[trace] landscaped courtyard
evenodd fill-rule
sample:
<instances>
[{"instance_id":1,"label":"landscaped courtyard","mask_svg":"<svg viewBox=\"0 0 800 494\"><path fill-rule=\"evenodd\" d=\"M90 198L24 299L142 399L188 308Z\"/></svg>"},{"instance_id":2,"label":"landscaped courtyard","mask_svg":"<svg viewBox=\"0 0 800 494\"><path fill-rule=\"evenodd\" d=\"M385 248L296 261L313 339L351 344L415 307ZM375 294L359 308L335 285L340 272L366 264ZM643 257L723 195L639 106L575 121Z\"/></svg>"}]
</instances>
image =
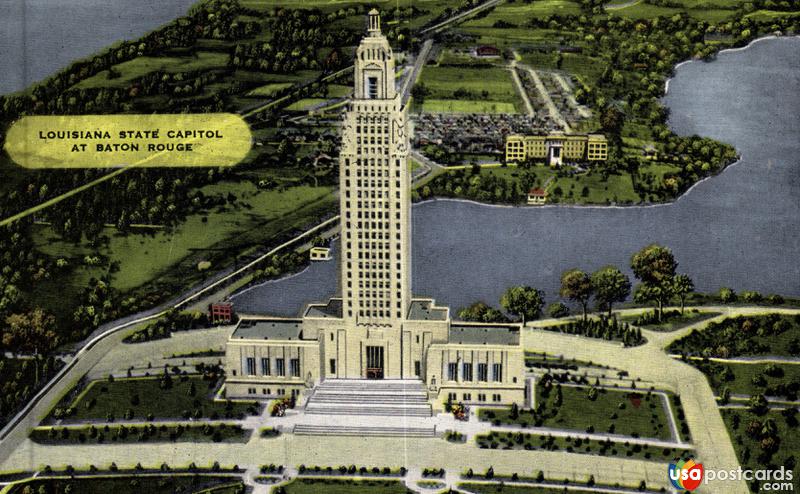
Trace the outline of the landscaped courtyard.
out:
<instances>
[{"instance_id":1,"label":"landscaped courtyard","mask_svg":"<svg viewBox=\"0 0 800 494\"><path fill-rule=\"evenodd\" d=\"M202 419L242 418L248 414L258 412L259 408L255 403L234 402L222 400L214 400L213 394L217 386L217 380L207 380L200 375L134 378L92 381L67 408L73 412L61 411L62 421L68 422L129 420ZM58 409L53 415L59 415Z\"/></svg>"},{"instance_id":2,"label":"landscaped courtyard","mask_svg":"<svg viewBox=\"0 0 800 494\"><path fill-rule=\"evenodd\" d=\"M479 419L498 425L517 425L523 427L547 427L593 433L609 433L635 437L645 437L663 439L670 439L671 435L667 416L660 395L646 391L617 391L604 388L565 386L554 384L537 385L536 399L537 405L535 411L518 410L514 407L501 409L479 409Z\"/></svg>"}]
</instances>

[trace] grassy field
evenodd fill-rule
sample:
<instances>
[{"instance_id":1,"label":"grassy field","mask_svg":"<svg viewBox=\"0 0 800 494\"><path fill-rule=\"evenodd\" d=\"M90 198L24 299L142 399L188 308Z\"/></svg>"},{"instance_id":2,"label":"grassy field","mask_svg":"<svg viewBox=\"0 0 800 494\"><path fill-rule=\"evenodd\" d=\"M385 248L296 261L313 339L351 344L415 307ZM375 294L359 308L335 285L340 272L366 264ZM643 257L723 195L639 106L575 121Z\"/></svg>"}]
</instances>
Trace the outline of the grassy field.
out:
<instances>
[{"instance_id":1,"label":"grassy field","mask_svg":"<svg viewBox=\"0 0 800 494\"><path fill-rule=\"evenodd\" d=\"M408 490L400 481L384 480L358 481L347 479L321 479L299 478L284 486L286 494L314 494L322 492L329 494L411 494L413 491Z\"/></svg>"},{"instance_id":2,"label":"grassy field","mask_svg":"<svg viewBox=\"0 0 800 494\"><path fill-rule=\"evenodd\" d=\"M762 416L757 416L745 410L738 410L726 409L720 411L730 434L733 445L743 469L749 469L753 470L778 467L768 467L759 457L762 452L760 440L747 432L748 425L753 421L757 421L762 424L771 418L777 427L777 436L780 440L779 446L770 459L769 464L778 465L787 465L787 471L790 458L795 458L800 448L800 428L797 424L797 419L795 415L788 416L776 411L770 412ZM792 482L794 492L800 489L800 477L795 476ZM759 489L753 489L752 492L759 492ZM734 425L738 420L738 426Z\"/></svg>"},{"instance_id":3,"label":"grassy field","mask_svg":"<svg viewBox=\"0 0 800 494\"><path fill-rule=\"evenodd\" d=\"M145 378L118 379L111 383L104 381L92 381L70 406L74 411L73 415L64 419L64 423L91 420L106 420L109 413L116 419L123 419L127 411L132 412L132 419L143 420L151 413L154 419L201 418L211 418L217 416L221 418L237 417L245 415L250 405L243 403L214 402L211 394L216 383L204 380L199 376L173 376L170 389L161 389L161 379L157 377ZM194 395L190 394L194 387Z\"/></svg>"},{"instance_id":4,"label":"grassy field","mask_svg":"<svg viewBox=\"0 0 800 494\"><path fill-rule=\"evenodd\" d=\"M210 52L199 51L194 57L160 57L142 56L113 66L121 76L109 79L109 70L101 71L75 85L74 89L84 89L100 87L127 87L131 81L152 72L161 71L173 73L220 68L226 67L228 60L228 55L224 53Z\"/></svg>"},{"instance_id":5,"label":"grassy field","mask_svg":"<svg viewBox=\"0 0 800 494\"><path fill-rule=\"evenodd\" d=\"M238 198L235 204L214 210L205 215L191 215L175 229L156 229L140 234L119 234L115 228L106 228L109 244L99 249L99 254L119 264L119 270L112 274L113 285L122 292L142 285L171 269L189 256L202 256L203 250L220 247L230 243L242 245L248 236L257 235L263 241L275 236L294 223L299 215L328 209L336 203L332 187L295 186L282 190L260 190L251 181L225 182L199 188L205 196L230 193ZM34 238L38 249L51 256L65 258L74 266L81 266L83 257L94 251L84 244L75 244L62 240L46 226L34 229ZM77 270L70 280L77 287L84 287L89 278L101 274L103 269L86 266ZM252 238L253 245L259 242Z\"/></svg>"},{"instance_id":6,"label":"grassy field","mask_svg":"<svg viewBox=\"0 0 800 494\"><path fill-rule=\"evenodd\" d=\"M458 67L445 66L441 67L425 67L422 72L421 81L430 92L426 98L424 106L430 103L428 111L434 111L434 108L453 108L453 111L478 111L470 108L478 109L483 107L491 108L494 104L498 111L507 112L518 111L521 107L521 102L515 88L509 71L500 67ZM467 92L465 95L454 96L455 91Z\"/></svg>"},{"instance_id":7,"label":"grassy field","mask_svg":"<svg viewBox=\"0 0 800 494\"><path fill-rule=\"evenodd\" d=\"M647 395L647 392L633 393L626 391L617 391L600 388L596 399L592 401L587 397L588 389L569 386L562 386L562 403L560 407L554 404L555 388L550 392L548 397L543 396L541 386L537 390L537 404L541 403L546 405L539 426L587 431L591 426L598 433L607 432L624 435L665 439L670 439L670 432L661 399L658 395ZM499 410L483 409L479 411L479 419L499 424L531 426L537 425L532 412L520 411L518 419L512 419L510 408Z\"/></svg>"},{"instance_id":8,"label":"grassy field","mask_svg":"<svg viewBox=\"0 0 800 494\"><path fill-rule=\"evenodd\" d=\"M505 3L498 6L487 16L465 22L462 26L464 28L482 28L493 27L497 21L503 21L518 26L532 18L553 15L581 15L580 6L578 3L566 0L542 0L531 3L517 2L511 4Z\"/></svg>"},{"instance_id":9,"label":"grassy field","mask_svg":"<svg viewBox=\"0 0 800 494\"><path fill-rule=\"evenodd\" d=\"M33 492L42 492L39 490L43 485L47 493L64 493L69 485L72 493L80 494L106 494L110 493L119 494L173 494L178 491L187 494L235 494L244 483L233 477L194 475L171 475L144 477L125 475L110 477L58 479L34 479L12 486L7 494L22 494L29 485Z\"/></svg>"},{"instance_id":10,"label":"grassy field","mask_svg":"<svg viewBox=\"0 0 800 494\"><path fill-rule=\"evenodd\" d=\"M513 103L493 101L479 101L467 100L445 99L440 99L428 100L427 98L421 106L422 112L435 113L501 113L505 114L512 113L517 113L517 109Z\"/></svg>"},{"instance_id":11,"label":"grassy field","mask_svg":"<svg viewBox=\"0 0 800 494\"><path fill-rule=\"evenodd\" d=\"M682 315L676 311L674 316L667 317L660 323L654 323L638 324L640 328L656 331L671 332L696 323L719 316L722 313L716 312L701 312L696 309L689 309ZM618 317L621 322L627 322L632 324L636 324L640 317L639 315L623 315Z\"/></svg>"},{"instance_id":12,"label":"grassy field","mask_svg":"<svg viewBox=\"0 0 800 494\"><path fill-rule=\"evenodd\" d=\"M568 453L587 454L663 462L690 455L689 451L673 448L662 448L653 446L625 444L625 442L608 442L582 438L577 433L575 437L558 437L520 432L503 432L493 431L488 434L475 436L478 446L483 449L501 449L563 451Z\"/></svg>"},{"instance_id":13,"label":"grassy field","mask_svg":"<svg viewBox=\"0 0 800 494\"><path fill-rule=\"evenodd\" d=\"M787 383L795 380L800 381L800 365L782 364L776 364L783 372L782 376L776 377L765 375L764 370L768 364L730 363L713 363L709 366L700 362L693 362L705 373L715 393L720 394L724 388L728 388L731 393L751 395L764 392L767 385L774 386L783 382ZM729 381L722 379L721 373L726 368L732 373L733 379ZM759 375L764 377L766 386L761 386L756 385L752 380Z\"/></svg>"},{"instance_id":14,"label":"grassy field","mask_svg":"<svg viewBox=\"0 0 800 494\"><path fill-rule=\"evenodd\" d=\"M507 494L554 494L562 492L563 487L555 488L537 487L493 484L485 484L464 482L466 483L459 483L458 487L463 490L477 494L494 494L498 493ZM594 494L595 491L591 491L576 489L571 489L567 492L571 494Z\"/></svg>"},{"instance_id":15,"label":"grassy field","mask_svg":"<svg viewBox=\"0 0 800 494\"><path fill-rule=\"evenodd\" d=\"M291 83L286 82L282 83L270 83L259 87L248 92L246 96L259 97L270 97L277 93L277 92L290 87L294 85Z\"/></svg>"}]
</instances>

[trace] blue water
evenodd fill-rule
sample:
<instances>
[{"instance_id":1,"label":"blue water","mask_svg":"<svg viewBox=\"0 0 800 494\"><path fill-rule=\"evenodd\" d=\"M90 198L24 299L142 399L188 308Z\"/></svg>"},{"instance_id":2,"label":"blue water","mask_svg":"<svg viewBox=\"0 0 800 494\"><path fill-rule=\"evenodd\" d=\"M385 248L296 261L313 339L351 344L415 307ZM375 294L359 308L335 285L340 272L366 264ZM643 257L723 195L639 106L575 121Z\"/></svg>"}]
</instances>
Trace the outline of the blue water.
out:
<instances>
[{"instance_id":1,"label":"blue water","mask_svg":"<svg viewBox=\"0 0 800 494\"><path fill-rule=\"evenodd\" d=\"M670 125L679 134L709 136L735 145L743 159L717 176L701 182L673 204L650 207L605 208L552 206L544 207L498 207L458 201L435 200L413 207L413 293L430 296L456 309L479 299L495 304L507 286L524 283L544 289L550 302L556 298L561 271L575 267L590 271L610 263L627 269L632 253L654 241L671 247L680 263L679 270L692 276L699 291L716 291L721 285L800 297L800 116L800 38L761 40L747 49L722 53L715 62L690 62L679 67L664 100L671 110ZM237 310L296 315L305 302L322 300L336 292L338 260L313 265L301 274L252 289L234 298Z\"/></svg>"},{"instance_id":2,"label":"blue water","mask_svg":"<svg viewBox=\"0 0 800 494\"><path fill-rule=\"evenodd\" d=\"M18 91L53 74L73 61L93 54L117 41L134 39L186 13L196 0L0 0L0 94Z\"/></svg>"}]
</instances>

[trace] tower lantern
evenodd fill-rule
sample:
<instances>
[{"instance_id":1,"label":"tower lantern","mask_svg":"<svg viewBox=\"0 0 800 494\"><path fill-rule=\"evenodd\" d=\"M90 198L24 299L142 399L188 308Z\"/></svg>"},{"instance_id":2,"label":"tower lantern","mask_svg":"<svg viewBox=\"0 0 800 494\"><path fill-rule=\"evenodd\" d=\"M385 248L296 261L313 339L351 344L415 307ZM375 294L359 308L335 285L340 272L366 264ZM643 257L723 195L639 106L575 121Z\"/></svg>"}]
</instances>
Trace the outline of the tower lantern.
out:
<instances>
[{"instance_id":1,"label":"tower lantern","mask_svg":"<svg viewBox=\"0 0 800 494\"><path fill-rule=\"evenodd\" d=\"M370 36L378 36L381 34L380 17L379 11L374 7L368 14L368 31Z\"/></svg>"}]
</instances>

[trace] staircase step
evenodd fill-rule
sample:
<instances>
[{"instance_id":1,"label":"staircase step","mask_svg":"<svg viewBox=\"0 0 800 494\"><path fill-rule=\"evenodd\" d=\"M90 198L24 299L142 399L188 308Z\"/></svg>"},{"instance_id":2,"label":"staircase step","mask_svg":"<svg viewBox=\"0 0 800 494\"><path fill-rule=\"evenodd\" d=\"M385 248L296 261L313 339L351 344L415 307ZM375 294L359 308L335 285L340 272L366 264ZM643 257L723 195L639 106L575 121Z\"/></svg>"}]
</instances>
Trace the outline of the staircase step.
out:
<instances>
[{"instance_id":1,"label":"staircase step","mask_svg":"<svg viewBox=\"0 0 800 494\"><path fill-rule=\"evenodd\" d=\"M436 437L436 432L435 427L386 427L374 426L366 427L344 426L332 426L310 425L299 424L294 427L293 433L299 435L316 435L355 436L388 437L418 437L429 438Z\"/></svg>"}]
</instances>

